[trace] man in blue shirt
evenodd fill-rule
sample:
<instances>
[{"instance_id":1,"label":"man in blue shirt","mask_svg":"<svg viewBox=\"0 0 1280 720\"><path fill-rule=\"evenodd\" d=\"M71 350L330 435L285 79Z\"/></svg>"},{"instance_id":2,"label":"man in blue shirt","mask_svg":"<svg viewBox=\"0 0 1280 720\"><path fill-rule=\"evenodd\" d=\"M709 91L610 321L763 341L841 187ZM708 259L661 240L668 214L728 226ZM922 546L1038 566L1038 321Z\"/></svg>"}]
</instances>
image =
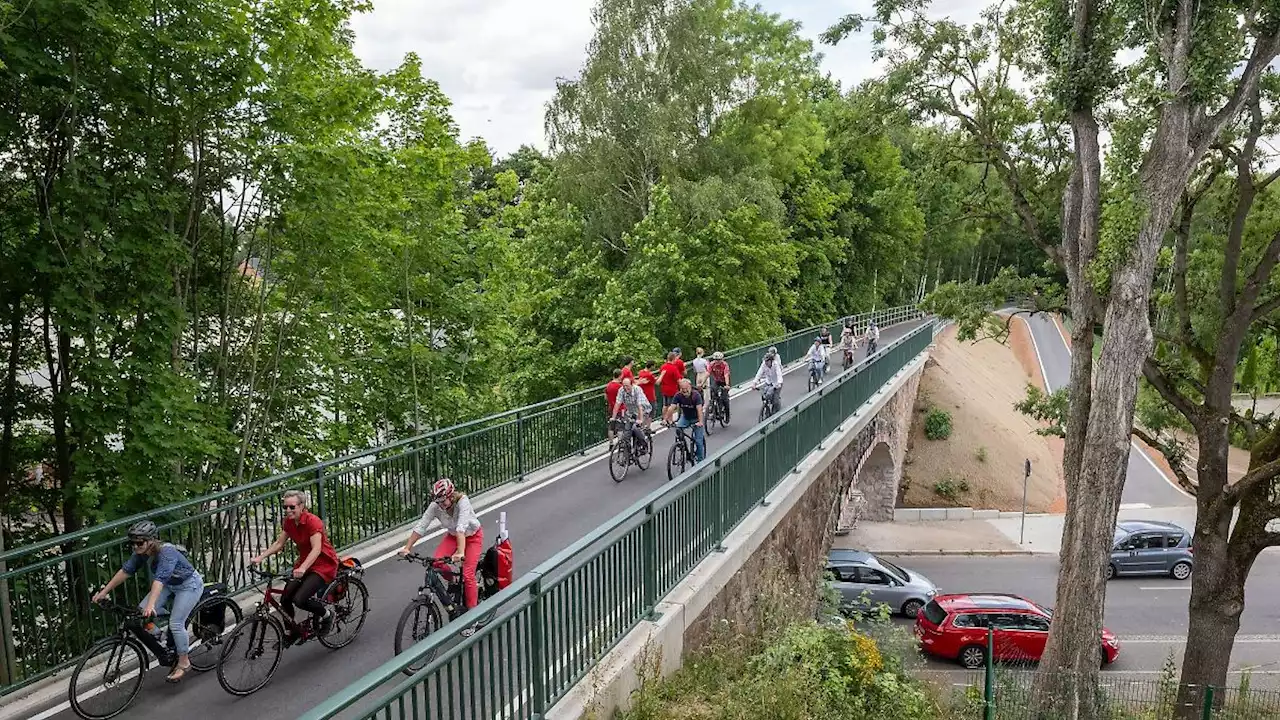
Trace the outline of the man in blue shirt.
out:
<instances>
[{"instance_id":1,"label":"man in blue shirt","mask_svg":"<svg viewBox=\"0 0 1280 720\"><path fill-rule=\"evenodd\" d=\"M674 402L679 412L678 427L685 428L692 426L695 451L695 463L705 459L705 433L703 419L704 408L701 394L693 388L692 382L687 379L681 379L679 387L679 391L674 398Z\"/></svg>"}]
</instances>

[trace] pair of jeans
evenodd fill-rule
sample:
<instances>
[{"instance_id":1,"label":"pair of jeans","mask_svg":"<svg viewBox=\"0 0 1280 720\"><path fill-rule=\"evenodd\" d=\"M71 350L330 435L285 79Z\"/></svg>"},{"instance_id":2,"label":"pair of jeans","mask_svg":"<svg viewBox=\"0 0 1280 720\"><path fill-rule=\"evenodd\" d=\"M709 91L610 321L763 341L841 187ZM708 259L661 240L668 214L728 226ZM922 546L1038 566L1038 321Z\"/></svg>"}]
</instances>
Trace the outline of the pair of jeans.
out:
<instances>
[{"instance_id":1,"label":"pair of jeans","mask_svg":"<svg viewBox=\"0 0 1280 720\"><path fill-rule=\"evenodd\" d=\"M281 606L290 618L294 618L294 606L311 613L317 622L316 631L320 629L318 623L327 611L325 605L317 599L317 594L327 586L328 582L315 572L309 570L300 578L294 578L287 583L281 596Z\"/></svg>"},{"instance_id":2,"label":"pair of jeans","mask_svg":"<svg viewBox=\"0 0 1280 720\"><path fill-rule=\"evenodd\" d=\"M466 537L462 567L462 571L464 591L464 603L467 609L472 609L479 603L476 571L483 549L483 530L479 529L472 535ZM457 542L455 533L446 533L434 553L435 559L442 559L453 555L457 548Z\"/></svg>"},{"instance_id":3,"label":"pair of jeans","mask_svg":"<svg viewBox=\"0 0 1280 720\"><path fill-rule=\"evenodd\" d=\"M683 414L680 414L677 426L681 428L688 428L692 426L695 456L695 462L701 462L706 457L705 436L705 431L704 427L695 425L696 421L692 421L686 418Z\"/></svg>"},{"instance_id":4,"label":"pair of jeans","mask_svg":"<svg viewBox=\"0 0 1280 720\"><path fill-rule=\"evenodd\" d=\"M185 625L193 609L203 595L204 585L202 577L198 573L194 573L179 585L165 585L160 592L155 605L157 617L168 614L169 620L169 630L172 635L176 652L181 655L189 654L190 640ZM146 598L140 603L140 607L145 606Z\"/></svg>"}]
</instances>

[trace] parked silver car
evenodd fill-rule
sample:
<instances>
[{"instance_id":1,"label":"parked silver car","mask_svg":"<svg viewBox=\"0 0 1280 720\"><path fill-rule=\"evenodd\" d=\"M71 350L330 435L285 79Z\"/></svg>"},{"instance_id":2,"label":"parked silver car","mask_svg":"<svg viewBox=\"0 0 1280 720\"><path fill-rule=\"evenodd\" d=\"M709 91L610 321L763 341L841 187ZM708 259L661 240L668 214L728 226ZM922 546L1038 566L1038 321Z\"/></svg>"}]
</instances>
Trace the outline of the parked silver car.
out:
<instances>
[{"instance_id":1,"label":"parked silver car","mask_svg":"<svg viewBox=\"0 0 1280 720\"><path fill-rule=\"evenodd\" d=\"M833 549L828 556L827 571L831 577L833 587L840 593L842 610L847 611L872 609L882 604L887 605L892 611L913 619L922 607L938 593L937 587L923 575L900 567L865 551L845 549Z\"/></svg>"},{"instance_id":2,"label":"parked silver car","mask_svg":"<svg viewBox=\"0 0 1280 720\"><path fill-rule=\"evenodd\" d=\"M1193 567L1192 533L1174 523L1140 520L1124 520L1117 523L1110 563L1107 572L1107 579L1120 575L1168 575L1179 580L1185 580L1191 575Z\"/></svg>"}]
</instances>

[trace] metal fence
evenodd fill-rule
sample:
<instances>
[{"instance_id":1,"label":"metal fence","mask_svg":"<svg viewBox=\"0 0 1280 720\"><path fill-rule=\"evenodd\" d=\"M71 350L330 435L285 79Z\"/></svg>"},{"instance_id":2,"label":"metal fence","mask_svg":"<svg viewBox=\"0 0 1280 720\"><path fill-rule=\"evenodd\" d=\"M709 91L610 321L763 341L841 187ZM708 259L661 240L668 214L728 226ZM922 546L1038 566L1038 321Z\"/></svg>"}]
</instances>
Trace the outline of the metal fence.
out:
<instances>
[{"instance_id":1,"label":"metal fence","mask_svg":"<svg viewBox=\"0 0 1280 720\"><path fill-rule=\"evenodd\" d=\"M222 580L236 592L252 584L246 561L270 544L279 531L278 495L288 489L309 491L313 510L324 519L333 545L347 548L417 518L433 479L446 475L471 494L482 493L595 447L606 440L605 409L601 386L357 453L19 548L0 554L0 634L5 635L0 662L0 696L69 665L96 639L112 630L105 615L89 611L90 588L100 587L121 565L128 551L123 541L128 525L146 516L159 524L165 541L183 544L207 580ZM731 374L740 380L752 376L768 347L775 344L785 362L802 358L820 326L816 326L728 352ZM884 327L923 316L908 305L843 318L830 324L836 336L845 319L861 329L872 319ZM129 583L124 592L138 594L141 583Z\"/></svg>"},{"instance_id":2,"label":"metal fence","mask_svg":"<svg viewBox=\"0 0 1280 720\"><path fill-rule=\"evenodd\" d=\"M671 591L812 450L930 344L934 333L926 324L803 397L796 405L759 424L667 486L645 498L517 580L501 594L451 624L460 629L495 611L492 622L467 639L439 631L344 689L302 717L306 720L323 720L337 716L386 719L430 717L436 720L537 719L595 666L601 657L656 608L661 598ZM404 679L400 672L428 657L435 658L412 678Z\"/></svg>"}]
</instances>

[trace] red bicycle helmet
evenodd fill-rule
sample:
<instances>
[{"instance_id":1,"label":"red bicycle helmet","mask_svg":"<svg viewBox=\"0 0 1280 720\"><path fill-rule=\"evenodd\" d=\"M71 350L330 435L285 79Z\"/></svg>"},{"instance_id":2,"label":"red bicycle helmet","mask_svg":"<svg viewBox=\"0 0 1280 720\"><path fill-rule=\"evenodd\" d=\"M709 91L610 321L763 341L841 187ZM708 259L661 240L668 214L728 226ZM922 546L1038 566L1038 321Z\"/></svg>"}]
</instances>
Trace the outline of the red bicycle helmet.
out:
<instances>
[{"instance_id":1,"label":"red bicycle helmet","mask_svg":"<svg viewBox=\"0 0 1280 720\"><path fill-rule=\"evenodd\" d=\"M452 495L455 491L455 487L451 480L447 478L441 478L432 485L432 495L435 500L439 500Z\"/></svg>"}]
</instances>

